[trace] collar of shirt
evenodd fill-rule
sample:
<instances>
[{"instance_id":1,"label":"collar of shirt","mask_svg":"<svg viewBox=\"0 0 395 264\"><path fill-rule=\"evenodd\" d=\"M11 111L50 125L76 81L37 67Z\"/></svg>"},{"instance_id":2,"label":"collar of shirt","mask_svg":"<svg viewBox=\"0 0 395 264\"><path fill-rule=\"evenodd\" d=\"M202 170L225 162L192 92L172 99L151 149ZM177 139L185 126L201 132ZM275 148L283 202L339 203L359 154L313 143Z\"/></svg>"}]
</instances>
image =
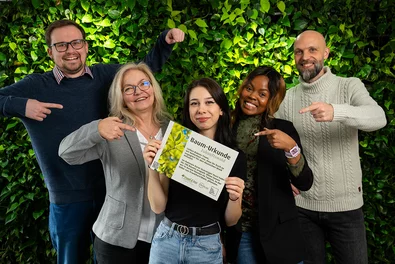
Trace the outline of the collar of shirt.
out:
<instances>
[{"instance_id":1,"label":"collar of shirt","mask_svg":"<svg viewBox=\"0 0 395 264\"><path fill-rule=\"evenodd\" d=\"M60 83L65 76L61 70L56 66L53 69L53 73L58 84L60 84ZM94 78L92 73L89 67L85 65L84 70L81 75L88 74L92 79Z\"/></svg>"}]
</instances>

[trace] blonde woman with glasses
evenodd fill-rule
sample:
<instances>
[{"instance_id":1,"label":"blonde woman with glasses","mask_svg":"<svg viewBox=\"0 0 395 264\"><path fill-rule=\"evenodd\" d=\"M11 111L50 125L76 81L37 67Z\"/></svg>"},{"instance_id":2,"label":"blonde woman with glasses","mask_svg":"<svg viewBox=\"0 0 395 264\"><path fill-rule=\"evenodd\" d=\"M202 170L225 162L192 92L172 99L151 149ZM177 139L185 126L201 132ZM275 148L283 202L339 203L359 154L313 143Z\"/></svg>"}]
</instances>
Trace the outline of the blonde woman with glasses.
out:
<instances>
[{"instance_id":1,"label":"blonde woman with glasses","mask_svg":"<svg viewBox=\"0 0 395 264\"><path fill-rule=\"evenodd\" d=\"M127 64L120 68L114 79L109 92L110 117L86 124L63 139L59 148L59 155L68 163L73 165L82 164L93 160L100 159L104 168L106 184L106 196L104 204L93 227L95 235L94 248L98 263L148 263L149 252L152 238L156 228L162 219L162 215L156 215L151 209L146 192L147 186L148 168L142 154L145 146L150 139L161 139L170 118L165 106L160 87L147 65L142 64Z\"/></svg>"}]
</instances>

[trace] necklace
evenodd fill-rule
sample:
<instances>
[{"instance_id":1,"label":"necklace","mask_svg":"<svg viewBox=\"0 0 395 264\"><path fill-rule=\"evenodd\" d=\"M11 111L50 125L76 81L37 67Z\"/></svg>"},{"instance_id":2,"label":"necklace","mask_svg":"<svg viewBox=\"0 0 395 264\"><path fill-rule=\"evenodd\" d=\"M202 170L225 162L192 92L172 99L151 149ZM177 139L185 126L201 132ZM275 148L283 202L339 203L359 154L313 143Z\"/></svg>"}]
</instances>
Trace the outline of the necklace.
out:
<instances>
[{"instance_id":1,"label":"necklace","mask_svg":"<svg viewBox=\"0 0 395 264\"><path fill-rule=\"evenodd\" d=\"M140 127L135 126L136 129L141 130L139 131L146 133L144 134L148 135L148 137L151 141L151 139L155 139L155 137L156 136L152 135L156 129L156 127L154 127L154 130L153 128L152 133L149 133L145 130Z\"/></svg>"}]
</instances>

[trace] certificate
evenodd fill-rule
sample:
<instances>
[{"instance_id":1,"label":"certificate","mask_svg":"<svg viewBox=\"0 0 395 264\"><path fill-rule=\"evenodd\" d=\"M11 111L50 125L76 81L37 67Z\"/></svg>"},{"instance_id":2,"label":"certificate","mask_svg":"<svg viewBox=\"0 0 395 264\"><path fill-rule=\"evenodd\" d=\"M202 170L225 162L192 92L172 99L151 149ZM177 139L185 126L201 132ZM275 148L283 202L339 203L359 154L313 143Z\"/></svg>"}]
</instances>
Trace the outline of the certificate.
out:
<instances>
[{"instance_id":1,"label":"certificate","mask_svg":"<svg viewBox=\"0 0 395 264\"><path fill-rule=\"evenodd\" d=\"M171 120L163 138L161 147L158 151L150 167L155 170L180 183L217 201L224 186L224 180L229 174L237 157L238 152L172 121Z\"/></svg>"}]
</instances>

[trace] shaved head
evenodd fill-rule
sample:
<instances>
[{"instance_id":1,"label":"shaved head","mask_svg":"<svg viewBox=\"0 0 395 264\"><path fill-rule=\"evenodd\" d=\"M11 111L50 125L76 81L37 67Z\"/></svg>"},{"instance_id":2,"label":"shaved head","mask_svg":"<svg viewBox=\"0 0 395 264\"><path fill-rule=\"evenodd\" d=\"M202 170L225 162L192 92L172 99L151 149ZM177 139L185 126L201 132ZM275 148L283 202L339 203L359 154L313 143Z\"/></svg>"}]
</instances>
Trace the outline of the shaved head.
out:
<instances>
[{"instance_id":1,"label":"shaved head","mask_svg":"<svg viewBox=\"0 0 395 264\"><path fill-rule=\"evenodd\" d=\"M315 39L316 43L322 46L322 47L326 47L326 42L324 36L320 33L316 31L310 30L306 30L297 36L296 40L294 45L297 45L297 43L300 39L302 41L308 39Z\"/></svg>"},{"instance_id":2,"label":"shaved head","mask_svg":"<svg viewBox=\"0 0 395 264\"><path fill-rule=\"evenodd\" d=\"M297 36L294 44L294 48L295 62L298 70L303 80L310 83L315 81L319 79L324 73L324 60L328 58L329 52L329 48L327 48L326 43L324 36L320 33L316 31L311 30L307 30Z\"/></svg>"}]
</instances>

